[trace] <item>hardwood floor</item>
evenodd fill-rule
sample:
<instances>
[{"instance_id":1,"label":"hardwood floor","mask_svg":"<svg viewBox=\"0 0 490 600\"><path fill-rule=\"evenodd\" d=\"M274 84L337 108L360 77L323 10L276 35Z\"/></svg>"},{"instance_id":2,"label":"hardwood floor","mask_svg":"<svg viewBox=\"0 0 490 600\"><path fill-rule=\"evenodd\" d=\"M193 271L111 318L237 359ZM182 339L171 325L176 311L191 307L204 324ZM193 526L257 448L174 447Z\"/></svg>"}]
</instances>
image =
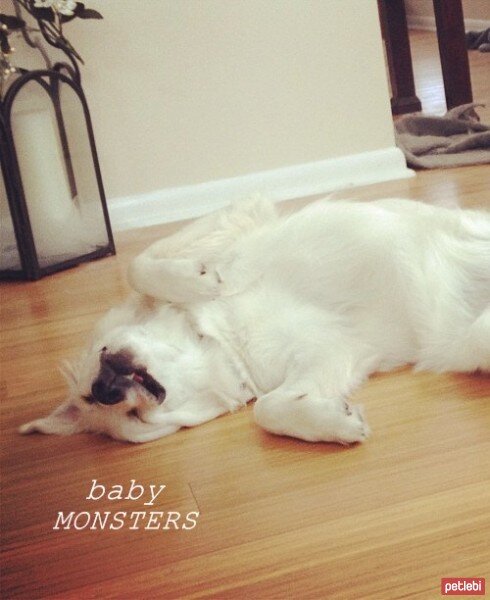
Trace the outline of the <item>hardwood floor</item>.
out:
<instances>
[{"instance_id":1,"label":"hardwood floor","mask_svg":"<svg viewBox=\"0 0 490 600\"><path fill-rule=\"evenodd\" d=\"M178 227L172 224L117 235L118 255L34 282L2 285L1 333L2 579L2 598L119 599L174 598L349 599L439 598L441 577L490 577L490 379L486 376L414 374L407 369L375 376L355 394L355 401L364 403L374 435L364 444L349 448L326 444L310 444L269 435L254 425L250 408L146 445L121 444L102 437L79 435L70 438L16 434L17 426L54 408L64 398L65 384L57 368L62 359L76 356L98 317L127 293L124 271L129 257L152 241ZM337 195L366 199L395 195L431 202L452 203L490 209L490 168L468 167L443 171L421 172L411 179L362 188ZM78 529L54 530L58 513L128 512L124 528L84 529L85 513L75 519ZM132 479L145 487L140 499L88 499L93 479L107 487L122 485L127 496ZM193 529L144 529L168 518L167 510L181 513L180 527L188 513L201 513ZM166 511L150 522L142 516L135 526L131 511ZM167 486L151 507L150 484ZM427 96L434 105L436 97L427 83ZM298 201L283 206L286 210L306 202ZM490 98L488 81L481 90Z\"/></svg>"},{"instance_id":2,"label":"hardwood floor","mask_svg":"<svg viewBox=\"0 0 490 600\"><path fill-rule=\"evenodd\" d=\"M444 114L446 109L441 67L438 55L437 37L435 32L410 30L410 40L414 65L414 73L416 92L422 103L422 112L436 114ZM488 53L483 53L473 50L468 52L474 102L486 104L486 106L478 108L478 113L483 123L490 123L490 96L489 92L490 86L488 82L489 78L490 60Z\"/></svg>"}]
</instances>

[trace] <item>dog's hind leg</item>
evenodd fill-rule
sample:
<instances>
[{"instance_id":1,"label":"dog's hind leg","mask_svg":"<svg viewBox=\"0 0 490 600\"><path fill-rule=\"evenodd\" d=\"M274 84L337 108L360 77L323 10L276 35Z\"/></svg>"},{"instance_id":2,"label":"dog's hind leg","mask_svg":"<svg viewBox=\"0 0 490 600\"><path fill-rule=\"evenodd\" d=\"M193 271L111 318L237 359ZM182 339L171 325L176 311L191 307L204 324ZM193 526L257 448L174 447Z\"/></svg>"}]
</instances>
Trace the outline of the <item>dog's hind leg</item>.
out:
<instances>
[{"instance_id":1,"label":"dog's hind leg","mask_svg":"<svg viewBox=\"0 0 490 600\"><path fill-rule=\"evenodd\" d=\"M235 242L238 238L251 232L262 226L275 222L278 218L274 204L266 199L259 197L254 197L247 200L236 202L227 207L189 222L175 233L152 244L142 253L154 259L169 258L197 258L203 255L220 256L223 251Z\"/></svg>"},{"instance_id":2,"label":"dog's hind leg","mask_svg":"<svg viewBox=\"0 0 490 600\"><path fill-rule=\"evenodd\" d=\"M278 218L273 204L263 199L252 199L232 206L199 219L185 226L175 234L157 241L132 261L128 270L128 280L133 289L141 294L165 301L184 303L215 298L221 294L222 281L218 266L223 256L239 238L248 234L260 227L273 223Z\"/></svg>"},{"instance_id":3,"label":"dog's hind leg","mask_svg":"<svg viewBox=\"0 0 490 600\"><path fill-rule=\"evenodd\" d=\"M435 352L435 364L436 370L443 371L447 371L474 372L478 370L486 371L490 372L490 308L488 308L457 338L436 354ZM439 365L436 361L439 360Z\"/></svg>"},{"instance_id":4,"label":"dog's hind leg","mask_svg":"<svg viewBox=\"0 0 490 600\"><path fill-rule=\"evenodd\" d=\"M187 258L154 258L145 253L132 260L128 273L129 284L139 293L159 300L178 303L184 303L215 298L220 295L221 279L216 269L211 269L201 261Z\"/></svg>"}]
</instances>

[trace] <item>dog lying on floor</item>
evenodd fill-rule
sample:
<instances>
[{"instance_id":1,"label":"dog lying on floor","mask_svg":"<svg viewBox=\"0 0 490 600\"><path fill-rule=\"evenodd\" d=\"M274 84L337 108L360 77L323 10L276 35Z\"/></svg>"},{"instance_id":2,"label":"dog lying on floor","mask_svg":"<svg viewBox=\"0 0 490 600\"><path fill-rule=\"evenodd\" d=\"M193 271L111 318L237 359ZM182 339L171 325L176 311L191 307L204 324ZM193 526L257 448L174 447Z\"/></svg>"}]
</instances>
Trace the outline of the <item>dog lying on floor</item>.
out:
<instances>
[{"instance_id":1,"label":"dog lying on floor","mask_svg":"<svg viewBox=\"0 0 490 600\"><path fill-rule=\"evenodd\" d=\"M270 432L314 442L327 441L347 444L363 441L370 433L360 407L349 404L348 395L372 373L411 363L419 370L464 371L490 370L490 215L483 212L444 209L410 201L393 199L367 203L320 201L288 217L278 217L272 204L261 200L239 204L203 218L156 243L134 259L129 269L129 280L136 293L102 318L80 363L66 371L70 387L69 399L50 415L21 426L20 431L65 434L87 431L104 433L121 440L146 442L204 422L256 400L253 413L258 424Z\"/></svg>"}]
</instances>

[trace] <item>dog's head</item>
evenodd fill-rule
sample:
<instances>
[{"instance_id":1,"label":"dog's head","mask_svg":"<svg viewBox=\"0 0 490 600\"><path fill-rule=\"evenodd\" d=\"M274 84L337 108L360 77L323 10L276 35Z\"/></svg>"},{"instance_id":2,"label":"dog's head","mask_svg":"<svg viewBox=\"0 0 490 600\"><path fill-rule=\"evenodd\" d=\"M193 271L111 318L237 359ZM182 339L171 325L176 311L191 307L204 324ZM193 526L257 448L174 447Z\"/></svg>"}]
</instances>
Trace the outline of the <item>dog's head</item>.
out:
<instances>
[{"instance_id":1,"label":"dog's head","mask_svg":"<svg viewBox=\"0 0 490 600\"><path fill-rule=\"evenodd\" d=\"M137 359L130 349L125 349L111 353L105 345L100 351L99 369L95 378L91 378L90 393L82 396L85 401L91 404L96 403L109 406L125 401L129 395L150 395L155 402L160 403L165 399L166 390L148 371L146 366L138 363Z\"/></svg>"},{"instance_id":2,"label":"dog's head","mask_svg":"<svg viewBox=\"0 0 490 600\"><path fill-rule=\"evenodd\" d=\"M155 423L151 416L156 412L166 412L168 404L174 409L192 393L192 375L182 364L187 350L179 345L162 342L161 332L154 332L140 325L118 327L91 344L78 362L73 365L66 363L63 370L69 389L68 399L49 415L23 425L20 429L21 434L36 432L65 435L86 431L106 434L117 439L131 441L148 441L170 432Z\"/></svg>"}]
</instances>

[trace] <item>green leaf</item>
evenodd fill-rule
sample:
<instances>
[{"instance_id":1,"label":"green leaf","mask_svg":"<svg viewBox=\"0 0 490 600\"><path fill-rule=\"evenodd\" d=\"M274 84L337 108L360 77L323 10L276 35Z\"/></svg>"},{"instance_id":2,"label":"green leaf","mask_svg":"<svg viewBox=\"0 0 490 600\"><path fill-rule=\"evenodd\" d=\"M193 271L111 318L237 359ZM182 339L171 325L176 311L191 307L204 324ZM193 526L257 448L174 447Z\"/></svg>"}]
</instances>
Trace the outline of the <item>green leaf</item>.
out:
<instances>
[{"instance_id":1,"label":"green leaf","mask_svg":"<svg viewBox=\"0 0 490 600\"><path fill-rule=\"evenodd\" d=\"M91 9L86 8L83 3L77 2L77 4L74 12L76 16L82 19L102 19L103 17L98 11Z\"/></svg>"},{"instance_id":2,"label":"green leaf","mask_svg":"<svg viewBox=\"0 0 490 600\"><path fill-rule=\"evenodd\" d=\"M61 19L62 23L66 23L76 18L87 19L103 19L102 15L96 11L91 9L87 9L83 3L77 2L73 14L69 16L65 15L61 15Z\"/></svg>"},{"instance_id":3,"label":"green leaf","mask_svg":"<svg viewBox=\"0 0 490 600\"><path fill-rule=\"evenodd\" d=\"M61 21L63 24L71 21L75 19L77 15L73 14L74 15L62 15L61 13L60 17Z\"/></svg>"},{"instance_id":4,"label":"green leaf","mask_svg":"<svg viewBox=\"0 0 490 600\"><path fill-rule=\"evenodd\" d=\"M85 9L82 15L80 15L80 18L85 19L103 19L103 16L97 11L93 9Z\"/></svg>"}]
</instances>

